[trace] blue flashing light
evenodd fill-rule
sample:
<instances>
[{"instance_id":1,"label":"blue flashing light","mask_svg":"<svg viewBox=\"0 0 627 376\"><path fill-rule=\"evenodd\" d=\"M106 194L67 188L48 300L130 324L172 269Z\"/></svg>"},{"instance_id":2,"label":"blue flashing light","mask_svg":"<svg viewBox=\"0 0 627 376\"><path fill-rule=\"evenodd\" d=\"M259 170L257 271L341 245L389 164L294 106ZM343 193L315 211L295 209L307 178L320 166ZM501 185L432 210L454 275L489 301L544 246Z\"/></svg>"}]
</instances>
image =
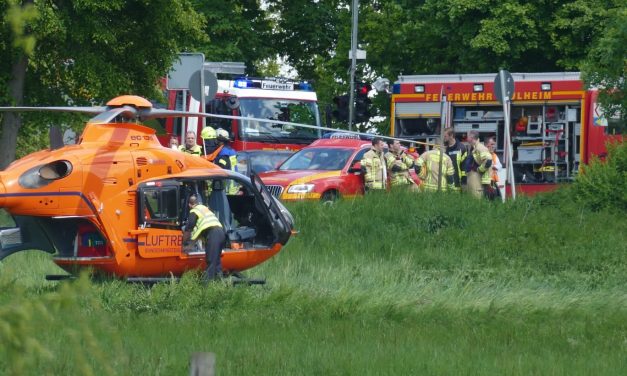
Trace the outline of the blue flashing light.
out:
<instances>
[{"instance_id":1,"label":"blue flashing light","mask_svg":"<svg viewBox=\"0 0 627 376\"><path fill-rule=\"evenodd\" d=\"M393 94L400 94L401 90L401 87L399 83L395 83L393 86Z\"/></svg>"},{"instance_id":2,"label":"blue flashing light","mask_svg":"<svg viewBox=\"0 0 627 376\"><path fill-rule=\"evenodd\" d=\"M237 88L245 88L250 87L252 83L250 80L242 79L237 79L236 81L235 79L234 86Z\"/></svg>"},{"instance_id":3,"label":"blue flashing light","mask_svg":"<svg viewBox=\"0 0 627 376\"><path fill-rule=\"evenodd\" d=\"M298 87L299 89L305 91L313 91L313 87L310 83L306 82L303 82L298 85Z\"/></svg>"}]
</instances>

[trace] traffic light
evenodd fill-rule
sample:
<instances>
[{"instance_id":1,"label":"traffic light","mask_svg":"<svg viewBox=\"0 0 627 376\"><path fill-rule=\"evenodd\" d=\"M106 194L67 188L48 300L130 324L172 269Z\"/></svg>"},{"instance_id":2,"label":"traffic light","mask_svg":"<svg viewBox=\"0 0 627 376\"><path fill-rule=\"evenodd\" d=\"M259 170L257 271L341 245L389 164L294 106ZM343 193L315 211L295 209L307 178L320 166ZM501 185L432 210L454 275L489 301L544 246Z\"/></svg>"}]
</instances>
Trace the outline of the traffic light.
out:
<instances>
[{"instance_id":1,"label":"traffic light","mask_svg":"<svg viewBox=\"0 0 627 376\"><path fill-rule=\"evenodd\" d=\"M370 109L371 101L368 97L368 94L372 89L371 85L367 83L361 82L356 85L355 113L355 122L358 123L368 122L371 116Z\"/></svg>"},{"instance_id":2,"label":"traffic light","mask_svg":"<svg viewBox=\"0 0 627 376\"><path fill-rule=\"evenodd\" d=\"M337 121L344 122L348 122L349 106L349 96L347 95L335 96L333 100L336 108L332 112L333 116Z\"/></svg>"}]
</instances>

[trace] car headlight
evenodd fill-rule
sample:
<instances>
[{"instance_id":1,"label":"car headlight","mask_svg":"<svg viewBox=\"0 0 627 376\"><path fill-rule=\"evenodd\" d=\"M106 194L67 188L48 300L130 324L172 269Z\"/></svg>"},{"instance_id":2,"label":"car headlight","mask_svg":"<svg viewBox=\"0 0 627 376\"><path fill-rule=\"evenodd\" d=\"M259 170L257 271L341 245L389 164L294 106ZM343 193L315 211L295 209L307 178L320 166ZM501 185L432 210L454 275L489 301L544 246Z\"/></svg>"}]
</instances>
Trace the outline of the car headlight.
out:
<instances>
[{"instance_id":1,"label":"car headlight","mask_svg":"<svg viewBox=\"0 0 627 376\"><path fill-rule=\"evenodd\" d=\"M288 188L288 193L299 193L299 194L311 192L314 188L314 184L295 184L297 185L293 185Z\"/></svg>"}]
</instances>

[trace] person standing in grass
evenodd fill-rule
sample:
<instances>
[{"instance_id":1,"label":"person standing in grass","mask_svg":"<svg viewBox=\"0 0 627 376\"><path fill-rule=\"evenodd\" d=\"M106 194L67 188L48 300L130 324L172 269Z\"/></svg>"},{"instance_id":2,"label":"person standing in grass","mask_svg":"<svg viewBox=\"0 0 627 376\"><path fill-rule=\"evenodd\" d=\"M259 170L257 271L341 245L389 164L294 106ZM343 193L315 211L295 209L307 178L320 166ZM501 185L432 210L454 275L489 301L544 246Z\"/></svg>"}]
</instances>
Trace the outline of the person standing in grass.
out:
<instances>
[{"instance_id":1,"label":"person standing in grass","mask_svg":"<svg viewBox=\"0 0 627 376\"><path fill-rule=\"evenodd\" d=\"M189 197L189 204L190 211L183 238L183 244L190 240L195 241L200 239L204 240L207 267L206 272L206 279L209 281L216 280L223 277L221 262L221 254L226 242L226 236L222 225L214 213L207 207L198 202L197 196L193 195Z\"/></svg>"},{"instance_id":2,"label":"person standing in grass","mask_svg":"<svg viewBox=\"0 0 627 376\"><path fill-rule=\"evenodd\" d=\"M490 137L487 142L486 146L490 152L492 157L492 165L490 169L490 174L491 180L489 189L487 197L492 200L496 199L497 197L501 197L499 188L498 184L499 182L499 178L498 174L502 167L502 165L496 153L496 141L495 137Z\"/></svg>"},{"instance_id":3,"label":"person standing in grass","mask_svg":"<svg viewBox=\"0 0 627 376\"><path fill-rule=\"evenodd\" d=\"M361 161L361 166L364 173L365 186L366 192L374 190L385 190L387 181L387 172L386 163L384 155L385 143L380 137L374 137L372 140L372 146L371 150L365 153Z\"/></svg>"},{"instance_id":4,"label":"person standing in grass","mask_svg":"<svg viewBox=\"0 0 627 376\"><path fill-rule=\"evenodd\" d=\"M414 165L414 159L405 152L398 140L388 140L387 142L389 151L385 155L387 169L390 173L390 183L391 187L404 187L413 190L418 190L418 187L410 175L409 171Z\"/></svg>"},{"instance_id":5,"label":"person standing in grass","mask_svg":"<svg viewBox=\"0 0 627 376\"><path fill-rule=\"evenodd\" d=\"M468 166L467 178L468 190L473 197L480 198L483 196L490 185L491 179L491 174L492 158L491 154L484 144L479 141L479 132L472 130L467 132L467 139L472 148L471 156L472 156L470 166Z\"/></svg>"},{"instance_id":6,"label":"person standing in grass","mask_svg":"<svg viewBox=\"0 0 627 376\"><path fill-rule=\"evenodd\" d=\"M455 189L454 178L455 171L452 160L447 154L440 150L435 149L426 152L421 155L416 162L416 171L423 183L420 186L422 190L431 192L438 191L438 186L440 191L451 191ZM435 143L438 144L440 140L436 140Z\"/></svg>"},{"instance_id":7,"label":"person standing in grass","mask_svg":"<svg viewBox=\"0 0 627 376\"><path fill-rule=\"evenodd\" d=\"M466 186L466 173L462 167L462 163L466 157L468 152L467 147L462 143L456 139L453 128L446 128L444 132L443 140L446 147L446 153L450 158L453 164L454 172L454 183L456 191L461 191L462 185Z\"/></svg>"}]
</instances>

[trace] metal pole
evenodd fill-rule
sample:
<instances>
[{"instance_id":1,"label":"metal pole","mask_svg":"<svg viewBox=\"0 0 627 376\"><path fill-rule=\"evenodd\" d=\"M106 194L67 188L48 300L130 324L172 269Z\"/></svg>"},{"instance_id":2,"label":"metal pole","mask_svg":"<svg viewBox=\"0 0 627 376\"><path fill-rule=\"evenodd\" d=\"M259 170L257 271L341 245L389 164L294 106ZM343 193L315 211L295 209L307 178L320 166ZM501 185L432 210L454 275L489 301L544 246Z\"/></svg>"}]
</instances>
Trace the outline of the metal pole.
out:
<instances>
[{"instance_id":1,"label":"metal pole","mask_svg":"<svg viewBox=\"0 0 627 376\"><path fill-rule=\"evenodd\" d=\"M439 148L439 164L438 168L439 168L438 180L437 185L438 183L438 189L437 187L438 192L442 190L441 188L443 176L442 177L443 171L443 163L444 145L443 140L444 128L446 124L447 120L446 96L444 94L443 87L442 85L440 95L441 105L440 114L441 116Z\"/></svg>"},{"instance_id":2,"label":"metal pole","mask_svg":"<svg viewBox=\"0 0 627 376\"><path fill-rule=\"evenodd\" d=\"M187 119L186 117L182 119L181 126L181 133L182 131L181 140L181 144L183 144L185 140L185 137L187 129ZM182 90L182 105L183 111L188 111L187 106L187 90Z\"/></svg>"},{"instance_id":3,"label":"metal pole","mask_svg":"<svg viewBox=\"0 0 627 376\"><path fill-rule=\"evenodd\" d=\"M510 126L511 122L510 117L510 98L504 93L507 93L505 86L505 73L504 69L499 71L500 78L501 92L505 96L503 102L504 117L505 125L504 123L506 145L508 157L507 165L508 171L508 178L510 182L512 193L512 199L516 199L516 194L514 178L514 174L513 159L512 157L513 153L510 130Z\"/></svg>"},{"instance_id":4,"label":"metal pole","mask_svg":"<svg viewBox=\"0 0 627 376\"><path fill-rule=\"evenodd\" d=\"M358 20L359 0L353 0L352 9L352 23L351 46L352 55L351 58L350 79L349 100L349 117L348 122L349 130L352 131L352 126L354 118L354 97L356 62L356 55L358 35Z\"/></svg>"},{"instance_id":5,"label":"metal pole","mask_svg":"<svg viewBox=\"0 0 627 376\"><path fill-rule=\"evenodd\" d=\"M205 113L205 86L204 73L205 71L203 66L200 71L200 83L201 87L200 98L200 111L201 113ZM201 132L203 128L204 129L206 122L206 118L202 116L201 121ZM203 144L203 148L204 150L204 146Z\"/></svg>"}]
</instances>

